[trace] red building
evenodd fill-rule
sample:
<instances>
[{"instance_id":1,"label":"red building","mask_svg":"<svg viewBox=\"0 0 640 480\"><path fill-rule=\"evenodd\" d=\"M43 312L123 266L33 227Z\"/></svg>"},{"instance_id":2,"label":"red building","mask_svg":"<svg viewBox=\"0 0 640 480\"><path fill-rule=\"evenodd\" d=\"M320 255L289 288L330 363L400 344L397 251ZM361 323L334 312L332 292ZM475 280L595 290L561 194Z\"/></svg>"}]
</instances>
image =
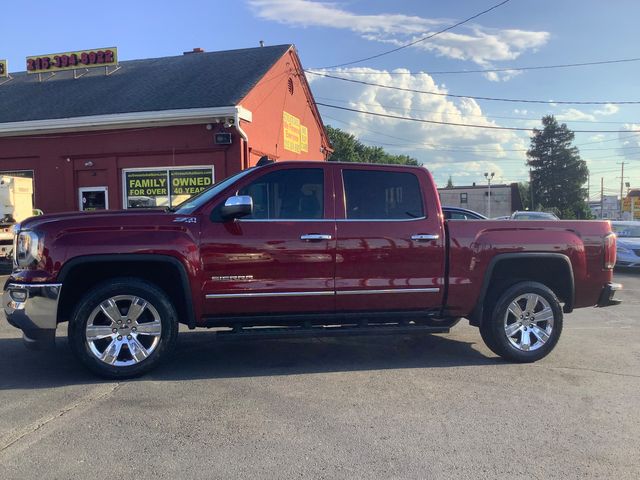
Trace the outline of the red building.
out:
<instances>
[{"instance_id":1,"label":"red building","mask_svg":"<svg viewBox=\"0 0 640 480\"><path fill-rule=\"evenodd\" d=\"M331 151L328 138L295 49L291 44L276 46L206 53L198 49L180 56L120 62L115 69L96 68L80 72L59 72L54 76L30 75L24 72L11 74L11 79L0 86L0 175L12 174L34 178L35 207L49 213L81 209L110 209L175 205L189 196L238 171L254 165L263 155L275 160L325 160Z\"/></svg>"}]
</instances>

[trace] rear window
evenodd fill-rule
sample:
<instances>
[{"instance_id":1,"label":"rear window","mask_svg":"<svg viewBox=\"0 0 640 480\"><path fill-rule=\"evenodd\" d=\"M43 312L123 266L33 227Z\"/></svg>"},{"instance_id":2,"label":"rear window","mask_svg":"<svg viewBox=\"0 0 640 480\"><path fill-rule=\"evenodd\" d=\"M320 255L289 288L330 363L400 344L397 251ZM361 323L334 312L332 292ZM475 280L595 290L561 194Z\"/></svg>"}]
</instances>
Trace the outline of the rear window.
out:
<instances>
[{"instance_id":1,"label":"rear window","mask_svg":"<svg viewBox=\"0 0 640 480\"><path fill-rule=\"evenodd\" d=\"M424 207L418 179L414 174L406 172L359 170L343 170L343 179L345 191L346 213L346 219L393 220L406 220L424 217Z\"/></svg>"}]
</instances>

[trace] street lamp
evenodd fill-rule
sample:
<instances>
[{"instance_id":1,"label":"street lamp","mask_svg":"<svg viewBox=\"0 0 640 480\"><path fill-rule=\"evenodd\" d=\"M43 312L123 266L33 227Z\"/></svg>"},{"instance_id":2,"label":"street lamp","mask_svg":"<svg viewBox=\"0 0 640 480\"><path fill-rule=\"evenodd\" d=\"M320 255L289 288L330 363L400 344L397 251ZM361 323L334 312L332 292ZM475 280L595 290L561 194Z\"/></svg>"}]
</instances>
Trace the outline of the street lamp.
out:
<instances>
[{"instance_id":1,"label":"street lamp","mask_svg":"<svg viewBox=\"0 0 640 480\"><path fill-rule=\"evenodd\" d=\"M491 192L491 181L494 177L495 176L495 172L485 172L484 175L487 180L488 184L487 206L488 217L491 218L491 196L490 198Z\"/></svg>"}]
</instances>

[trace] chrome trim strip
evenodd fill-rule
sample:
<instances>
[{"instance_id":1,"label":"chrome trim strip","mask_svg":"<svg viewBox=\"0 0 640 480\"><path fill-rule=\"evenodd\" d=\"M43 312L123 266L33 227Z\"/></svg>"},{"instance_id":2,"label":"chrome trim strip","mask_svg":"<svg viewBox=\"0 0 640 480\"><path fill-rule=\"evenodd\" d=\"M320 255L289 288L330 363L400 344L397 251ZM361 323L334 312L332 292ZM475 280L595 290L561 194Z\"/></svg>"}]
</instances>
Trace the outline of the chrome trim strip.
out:
<instances>
[{"instance_id":1,"label":"chrome trim strip","mask_svg":"<svg viewBox=\"0 0 640 480\"><path fill-rule=\"evenodd\" d=\"M238 222L335 222L335 219L327 219L323 218L317 219L257 219L242 218L235 220Z\"/></svg>"},{"instance_id":2,"label":"chrome trim strip","mask_svg":"<svg viewBox=\"0 0 640 480\"><path fill-rule=\"evenodd\" d=\"M383 294L414 293L437 293L441 288L410 288L363 290L322 291L279 292L255 293L241 293L219 294L207 294L205 299L232 298L253 298L276 297L314 296L352 295Z\"/></svg>"},{"instance_id":3,"label":"chrome trim strip","mask_svg":"<svg viewBox=\"0 0 640 480\"><path fill-rule=\"evenodd\" d=\"M35 283L31 284L13 283L9 283L6 288L24 288L47 287L61 287L63 283Z\"/></svg>"},{"instance_id":4,"label":"chrome trim strip","mask_svg":"<svg viewBox=\"0 0 640 480\"><path fill-rule=\"evenodd\" d=\"M243 293L221 294L207 294L205 299L228 298L251 298L274 297L310 296L332 296L336 293L332 290L330 291L311 291L289 292L279 292L257 293Z\"/></svg>"},{"instance_id":5,"label":"chrome trim strip","mask_svg":"<svg viewBox=\"0 0 640 480\"><path fill-rule=\"evenodd\" d=\"M338 295L353 295L376 294L386 294L409 293L436 293L441 290L438 288L398 288L396 289L389 289L367 290L339 290L335 293Z\"/></svg>"},{"instance_id":6,"label":"chrome trim strip","mask_svg":"<svg viewBox=\"0 0 640 480\"><path fill-rule=\"evenodd\" d=\"M348 218L342 219L336 219L335 222L403 222L416 221L425 220L427 219L426 215L421 217L402 219L352 219Z\"/></svg>"}]
</instances>

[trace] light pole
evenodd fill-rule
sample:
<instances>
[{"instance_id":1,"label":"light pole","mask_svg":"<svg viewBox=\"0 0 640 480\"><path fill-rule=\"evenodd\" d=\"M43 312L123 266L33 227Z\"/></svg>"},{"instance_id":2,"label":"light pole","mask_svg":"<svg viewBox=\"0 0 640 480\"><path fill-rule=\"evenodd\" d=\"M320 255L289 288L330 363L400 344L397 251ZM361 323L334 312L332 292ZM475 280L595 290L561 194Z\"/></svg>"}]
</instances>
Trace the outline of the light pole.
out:
<instances>
[{"instance_id":1,"label":"light pole","mask_svg":"<svg viewBox=\"0 0 640 480\"><path fill-rule=\"evenodd\" d=\"M495 172L485 172L484 175L487 180L488 184L487 207L488 217L491 218L491 181L493 178L495 174Z\"/></svg>"}]
</instances>

